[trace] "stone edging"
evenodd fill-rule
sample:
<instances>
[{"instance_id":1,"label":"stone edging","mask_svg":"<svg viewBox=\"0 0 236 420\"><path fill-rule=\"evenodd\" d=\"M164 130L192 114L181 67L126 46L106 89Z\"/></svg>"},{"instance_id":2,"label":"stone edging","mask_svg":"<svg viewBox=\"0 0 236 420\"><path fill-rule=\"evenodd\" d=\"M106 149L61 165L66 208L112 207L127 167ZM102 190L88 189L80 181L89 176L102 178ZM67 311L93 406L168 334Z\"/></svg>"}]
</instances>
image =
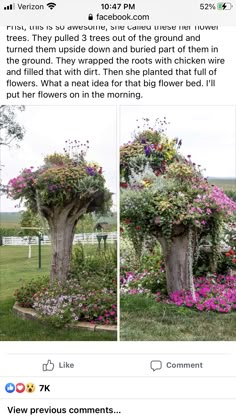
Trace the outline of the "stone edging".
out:
<instances>
[{"instance_id":1,"label":"stone edging","mask_svg":"<svg viewBox=\"0 0 236 420\"><path fill-rule=\"evenodd\" d=\"M87 330L95 332L97 331L110 332L115 332L117 331L117 327L113 325L92 324L88 322L84 322L80 321L81 322L74 323L71 325L67 326L67 328L72 327L70 328ZM39 319L38 318L36 311L31 308L24 308L20 306L16 302L13 307L13 312L18 316L24 319L35 320Z\"/></svg>"}]
</instances>

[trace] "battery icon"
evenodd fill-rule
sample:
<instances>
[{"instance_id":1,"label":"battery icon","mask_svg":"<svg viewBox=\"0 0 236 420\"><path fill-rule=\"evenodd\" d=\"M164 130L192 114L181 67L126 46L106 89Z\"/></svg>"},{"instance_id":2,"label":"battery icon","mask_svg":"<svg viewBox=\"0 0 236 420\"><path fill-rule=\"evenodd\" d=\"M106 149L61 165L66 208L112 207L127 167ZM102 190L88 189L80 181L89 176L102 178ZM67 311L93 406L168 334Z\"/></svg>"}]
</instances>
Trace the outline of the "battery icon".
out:
<instances>
[{"instance_id":1,"label":"battery icon","mask_svg":"<svg viewBox=\"0 0 236 420\"><path fill-rule=\"evenodd\" d=\"M228 2L224 3L224 2L220 3L217 3L217 9L220 10L231 10L233 8L233 4L232 4Z\"/></svg>"}]
</instances>

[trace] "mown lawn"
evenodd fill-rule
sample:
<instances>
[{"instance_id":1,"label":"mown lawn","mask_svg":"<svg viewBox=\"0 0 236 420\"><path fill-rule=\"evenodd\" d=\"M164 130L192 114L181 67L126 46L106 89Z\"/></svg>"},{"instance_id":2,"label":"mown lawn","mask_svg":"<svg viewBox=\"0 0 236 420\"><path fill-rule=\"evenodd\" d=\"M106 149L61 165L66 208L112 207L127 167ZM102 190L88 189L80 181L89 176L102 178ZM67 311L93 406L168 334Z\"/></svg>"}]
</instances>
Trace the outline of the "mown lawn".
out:
<instances>
[{"instance_id":1,"label":"mown lawn","mask_svg":"<svg viewBox=\"0 0 236 420\"><path fill-rule=\"evenodd\" d=\"M50 261L50 246L42 246L42 269L38 270L38 246L32 246L32 258L28 259L28 246L1 246L0 251L0 341L83 341L112 341L116 340L116 333L96 332L83 331L71 329L59 329L46 326L41 323L36 321L24 320L13 314L12 309L15 301L14 296L14 292L16 288L20 287L23 281L30 282L30 280L49 273Z\"/></svg>"},{"instance_id":2,"label":"mown lawn","mask_svg":"<svg viewBox=\"0 0 236 420\"><path fill-rule=\"evenodd\" d=\"M129 295L121 298L121 340L124 341L236 341L236 312L228 314L220 314L212 312L198 312L192 309L175 306L156 302L151 298L140 296L133 296Z\"/></svg>"}]
</instances>

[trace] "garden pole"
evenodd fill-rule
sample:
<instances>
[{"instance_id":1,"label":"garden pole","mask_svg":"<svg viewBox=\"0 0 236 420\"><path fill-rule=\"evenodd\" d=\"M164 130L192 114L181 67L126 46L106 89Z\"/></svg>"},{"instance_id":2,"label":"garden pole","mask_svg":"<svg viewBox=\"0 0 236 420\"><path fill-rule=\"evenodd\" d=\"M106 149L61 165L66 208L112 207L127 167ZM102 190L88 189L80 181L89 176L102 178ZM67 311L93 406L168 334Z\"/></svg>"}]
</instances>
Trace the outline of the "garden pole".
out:
<instances>
[{"instance_id":1,"label":"garden pole","mask_svg":"<svg viewBox=\"0 0 236 420\"><path fill-rule=\"evenodd\" d=\"M107 246L106 242L108 235L103 235L104 245L104 249L105 251Z\"/></svg>"},{"instance_id":2,"label":"garden pole","mask_svg":"<svg viewBox=\"0 0 236 420\"><path fill-rule=\"evenodd\" d=\"M101 248L101 244L102 236L101 235L97 235L98 247L98 248L99 253Z\"/></svg>"},{"instance_id":3,"label":"garden pole","mask_svg":"<svg viewBox=\"0 0 236 420\"><path fill-rule=\"evenodd\" d=\"M41 241L42 239L41 234L39 234L38 239L38 269L41 269Z\"/></svg>"}]
</instances>

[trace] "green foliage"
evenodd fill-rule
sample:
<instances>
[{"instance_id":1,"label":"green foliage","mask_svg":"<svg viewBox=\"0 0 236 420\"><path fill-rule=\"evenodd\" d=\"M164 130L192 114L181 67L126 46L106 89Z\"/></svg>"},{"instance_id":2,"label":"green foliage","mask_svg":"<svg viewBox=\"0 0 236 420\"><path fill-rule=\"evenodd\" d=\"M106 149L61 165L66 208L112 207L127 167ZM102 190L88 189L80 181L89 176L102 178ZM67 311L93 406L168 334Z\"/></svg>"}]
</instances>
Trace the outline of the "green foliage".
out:
<instances>
[{"instance_id":1,"label":"green foliage","mask_svg":"<svg viewBox=\"0 0 236 420\"><path fill-rule=\"evenodd\" d=\"M218 258L217 269L217 273L221 274L230 273L230 270L234 269L235 271L236 267L236 264L232 262L233 258L232 254L230 257L227 255L225 255L229 253L223 252L225 253L221 253L219 260Z\"/></svg>"},{"instance_id":2,"label":"green foliage","mask_svg":"<svg viewBox=\"0 0 236 420\"><path fill-rule=\"evenodd\" d=\"M153 196L152 192L147 189L145 190L137 190L127 189L122 191L120 203L121 215L121 220L128 235L133 245L137 255L140 259L145 236L146 237L150 229L151 224L152 225L155 214L153 207Z\"/></svg>"},{"instance_id":3,"label":"green foliage","mask_svg":"<svg viewBox=\"0 0 236 420\"><path fill-rule=\"evenodd\" d=\"M151 248L152 249L145 249L145 251L140 261L140 269L142 270L147 269L154 272L160 267L163 261L163 257L160 245L157 241Z\"/></svg>"},{"instance_id":4,"label":"green foliage","mask_svg":"<svg viewBox=\"0 0 236 420\"><path fill-rule=\"evenodd\" d=\"M78 328L56 328L52 325L42 323L41 321L26 319L23 320L21 317L17 317L12 311L12 307L14 303L13 299L9 299L1 301L0 310L1 326L0 337L0 341L14 342L13 347L16 341L26 342L38 342L42 341L51 343L52 342L70 342L74 342L85 341L94 343L94 341L117 341L117 335L116 331L103 331L95 330L97 331L90 330L90 331Z\"/></svg>"},{"instance_id":5,"label":"green foliage","mask_svg":"<svg viewBox=\"0 0 236 420\"><path fill-rule=\"evenodd\" d=\"M211 267L211 271L215 271L217 268L217 264L220 258L221 250L221 245L220 243L223 225L224 221L223 217L217 216L216 215L210 220L211 226L211 252L210 257Z\"/></svg>"},{"instance_id":6,"label":"green foliage","mask_svg":"<svg viewBox=\"0 0 236 420\"><path fill-rule=\"evenodd\" d=\"M236 202L236 184L235 182L234 189L233 188L229 190L227 189L228 190L224 190L225 194L235 202Z\"/></svg>"},{"instance_id":7,"label":"green foliage","mask_svg":"<svg viewBox=\"0 0 236 420\"><path fill-rule=\"evenodd\" d=\"M80 320L85 321L109 324L114 324L116 321L117 312L116 299L116 293L106 288L98 290L84 290L83 288L76 279L71 279L64 283L55 283L51 284L45 289L37 292L34 296L34 301L33 306L36 311L44 322L55 327L59 328L69 323L72 323Z\"/></svg>"},{"instance_id":8,"label":"green foliage","mask_svg":"<svg viewBox=\"0 0 236 420\"><path fill-rule=\"evenodd\" d=\"M163 263L163 258L160 246L157 242L153 243L146 240L141 258L137 258L135 251L128 238L122 235L121 248L121 264L120 268L121 284L121 293L129 293L130 291L135 289L144 292L144 291L152 293L161 292L165 294L166 292L166 280Z\"/></svg>"},{"instance_id":9,"label":"green foliage","mask_svg":"<svg viewBox=\"0 0 236 420\"><path fill-rule=\"evenodd\" d=\"M94 228L95 222L92 214L90 213L91 214L86 214L82 216L78 223L76 227L76 233L86 233L93 232L94 230Z\"/></svg>"},{"instance_id":10,"label":"green foliage","mask_svg":"<svg viewBox=\"0 0 236 420\"><path fill-rule=\"evenodd\" d=\"M205 239L205 237L200 241L199 252L194 262L193 268L194 276L197 277L201 276L206 275L213 272L224 275L230 273L230 270L236 270L236 222L231 222L229 223L224 223L218 227L220 227L218 234L214 240L216 242L213 242L212 235L208 235ZM214 233L214 227L213 230Z\"/></svg>"},{"instance_id":11,"label":"green foliage","mask_svg":"<svg viewBox=\"0 0 236 420\"><path fill-rule=\"evenodd\" d=\"M71 164L71 160L69 156L66 154L62 154L54 153L51 155L49 155L44 158L45 166L49 168L52 167L57 167Z\"/></svg>"},{"instance_id":12,"label":"green foliage","mask_svg":"<svg viewBox=\"0 0 236 420\"><path fill-rule=\"evenodd\" d=\"M20 223L22 228L20 234L24 236L28 236L32 237L33 236L37 236L39 232L43 227L42 225L46 223L46 222L42 221L42 219L39 215L32 212L32 210L28 209L21 213L21 219ZM24 227L34 228L35 227L37 229L24 229Z\"/></svg>"},{"instance_id":13,"label":"green foliage","mask_svg":"<svg viewBox=\"0 0 236 420\"><path fill-rule=\"evenodd\" d=\"M131 281L125 286L121 287L121 294L151 294L155 294L159 292L164 295L168 294L167 293L166 282L166 278L164 270L160 270L160 265L156 266L155 270L144 270L143 272L135 273Z\"/></svg>"},{"instance_id":14,"label":"green foliage","mask_svg":"<svg viewBox=\"0 0 236 420\"><path fill-rule=\"evenodd\" d=\"M219 246L221 231L224 221L230 220L236 210L236 204L222 190L215 186L211 186L203 176L196 164L191 161L191 155L185 158L179 154L178 149L182 142L175 140L169 140L164 134L149 129L136 136L134 141L121 147L121 173L123 177L121 184L121 214L122 228L132 241L139 259L142 253L142 248L146 238L150 235L157 237L165 237L170 245L172 237L177 234L191 231L194 236L193 243L202 234L206 235L210 234L212 247L211 262L212 267L216 265L219 254ZM161 163L161 169L156 167ZM136 162L140 162L140 168ZM195 244L191 243L191 249Z\"/></svg>"},{"instance_id":15,"label":"green foliage","mask_svg":"<svg viewBox=\"0 0 236 420\"><path fill-rule=\"evenodd\" d=\"M79 321L85 321L109 324L113 324L116 323L117 312L116 299L116 294L110 290L105 289L90 291L86 291L79 285L77 281L72 279L65 283L61 284L55 283L49 286L46 290L40 291L34 296L34 308L44 322L57 328L59 328L67 324Z\"/></svg>"},{"instance_id":16,"label":"green foliage","mask_svg":"<svg viewBox=\"0 0 236 420\"><path fill-rule=\"evenodd\" d=\"M102 168L95 163L86 162L83 154L75 155L71 157L67 154L55 154L45 157L45 164L35 171L33 167L23 170L21 174L16 178L11 179L8 184L8 196L14 199L19 199L24 200L28 208L34 212L41 210L44 216L48 214L42 210L44 208L63 207L72 202L76 203L79 199L82 206L90 203L87 208L87 212L102 211L107 211L111 205L111 193L105 188L105 179L102 174Z\"/></svg>"},{"instance_id":17,"label":"green foliage","mask_svg":"<svg viewBox=\"0 0 236 420\"><path fill-rule=\"evenodd\" d=\"M17 303L18 302L19 306L27 308L31 308L33 307L34 299L35 294L40 291L47 287L49 282L49 277L47 276L42 276L37 279L27 283L27 284L23 282L22 286L15 291L14 295L16 298Z\"/></svg>"},{"instance_id":18,"label":"green foliage","mask_svg":"<svg viewBox=\"0 0 236 420\"><path fill-rule=\"evenodd\" d=\"M18 236L19 234L19 228L15 229L17 228L10 228L0 227L0 237L5 236Z\"/></svg>"},{"instance_id":19,"label":"green foliage","mask_svg":"<svg viewBox=\"0 0 236 420\"><path fill-rule=\"evenodd\" d=\"M227 250L222 256L220 263L221 263L221 267L227 267L227 271L234 270L236 270L236 217L232 222L224 225L225 238L224 236L225 243L228 249Z\"/></svg>"},{"instance_id":20,"label":"green foliage","mask_svg":"<svg viewBox=\"0 0 236 420\"><path fill-rule=\"evenodd\" d=\"M161 132L151 129L144 130L144 131L137 134L133 142L130 142L121 147L120 152L121 176L121 180L128 182L131 170L137 168L139 162L144 167L148 161L153 171L158 175L165 173L167 164L168 166L177 155L177 144L176 139L168 139L168 137Z\"/></svg>"},{"instance_id":21,"label":"green foliage","mask_svg":"<svg viewBox=\"0 0 236 420\"><path fill-rule=\"evenodd\" d=\"M166 281L166 277L164 271L163 272L159 271L150 271L150 269L148 275L144 277L143 281L141 281L140 286L145 289L147 289L153 294L157 294L155 293L160 292L163 294L167 294Z\"/></svg>"},{"instance_id":22,"label":"green foliage","mask_svg":"<svg viewBox=\"0 0 236 420\"><path fill-rule=\"evenodd\" d=\"M169 165L167 172L169 178L174 178L172 179L178 180L185 183L189 180L191 181L194 177L196 175L196 171L193 165L192 165L188 162L174 162Z\"/></svg>"},{"instance_id":23,"label":"green foliage","mask_svg":"<svg viewBox=\"0 0 236 420\"><path fill-rule=\"evenodd\" d=\"M96 322L113 324L116 320L116 294L117 290L116 269L116 254L115 249L109 249L105 252L90 253L85 251L85 247L81 246L77 246L74 253L71 277L66 283L54 282L50 285L48 276L41 277L35 280L25 283L15 291L15 297L20 306L28 308L34 308L40 316L42 321L57 328L77 320L97 321Z\"/></svg>"},{"instance_id":24,"label":"green foliage","mask_svg":"<svg viewBox=\"0 0 236 420\"><path fill-rule=\"evenodd\" d=\"M98 290L102 288L109 288L116 292L117 286L117 257L116 248L112 247L108 247L106 251L97 251L93 253L86 252L86 248L81 244L74 247L72 259L71 270L70 274L71 278L76 278L82 287L86 290Z\"/></svg>"},{"instance_id":25,"label":"green foliage","mask_svg":"<svg viewBox=\"0 0 236 420\"><path fill-rule=\"evenodd\" d=\"M0 305L0 316L1 322L0 341L93 341L105 341L116 340L116 332L87 331L79 329L63 328L59 329L47 324L34 320L24 320L13 313L12 309L15 299L13 295L16 288L20 288L22 284L20 278L24 279L25 285L32 283L32 278L35 280L43 274L48 276L49 272L51 255L51 246L44 245L42 248L42 269L38 271L38 266L37 247L32 247L32 258L28 260L26 247L20 246L10 246L0 247ZM87 253L92 253L97 246L85 245Z\"/></svg>"},{"instance_id":26,"label":"green foliage","mask_svg":"<svg viewBox=\"0 0 236 420\"><path fill-rule=\"evenodd\" d=\"M209 273L211 273L212 269L211 257L211 253L209 249L207 250L203 247L201 247L198 254L198 258L195 258L193 264L193 274L195 277L199 277L207 275Z\"/></svg>"}]
</instances>

